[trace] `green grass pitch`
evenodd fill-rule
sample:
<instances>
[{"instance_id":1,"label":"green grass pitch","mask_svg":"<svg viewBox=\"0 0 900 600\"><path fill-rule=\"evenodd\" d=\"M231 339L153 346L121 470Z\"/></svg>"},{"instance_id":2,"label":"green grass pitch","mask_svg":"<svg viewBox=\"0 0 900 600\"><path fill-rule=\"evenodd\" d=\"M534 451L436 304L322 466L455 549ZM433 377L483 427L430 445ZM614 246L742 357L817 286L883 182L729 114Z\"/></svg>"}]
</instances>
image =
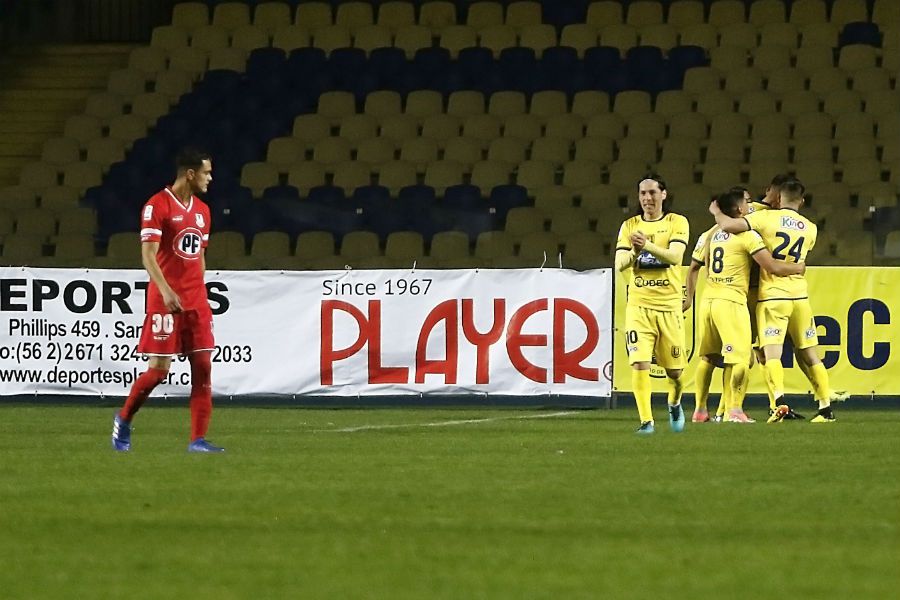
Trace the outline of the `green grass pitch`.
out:
<instances>
[{"instance_id":1,"label":"green grass pitch","mask_svg":"<svg viewBox=\"0 0 900 600\"><path fill-rule=\"evenodd\" d=\"M890 598L900 589L900 411L837 407L838 423L817 425L797 421L778 425L688 424L683 435L670 433L664 411L657 412L657 434L648 438L635 435L635 409L567 411L480 409L420 409L338 410L221 407L214 413L210 439L227 447L226 455L186 455L188 409L151 406L136 418L132 453L116 455L108 445L113 408L0 404L0 596L4 598L386 598L689 598L694 599L823 598Z\"/></svg>"}]
</instances>

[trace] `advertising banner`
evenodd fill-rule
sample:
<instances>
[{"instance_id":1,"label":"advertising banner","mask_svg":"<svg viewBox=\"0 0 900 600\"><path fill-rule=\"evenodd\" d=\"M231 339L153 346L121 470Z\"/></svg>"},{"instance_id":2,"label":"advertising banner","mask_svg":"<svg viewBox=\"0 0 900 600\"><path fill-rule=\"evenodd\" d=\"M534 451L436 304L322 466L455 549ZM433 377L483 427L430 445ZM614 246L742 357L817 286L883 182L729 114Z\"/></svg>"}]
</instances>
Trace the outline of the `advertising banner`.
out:
<instances>
[{"instance_id":1,"label":"advertising banner","mask_svg":"<svg viewBox=\"0 0 900 600\"><path fill-rule=\"evenodd\" d=\"M214 314L213 393L219 395L289 395L470 394L610 396L612 368L612 271L604 270L582 272L554 269L521 269L513 270L353 270L310 272L244 271L208 272L207 294ZM135 350L144 319L145 271L8 268L0 269L0 395L33 394L125 395L136 376L146 369L146 362ZM185 395L190 381L189 365L183 358L174 362L167 382L156 389L158 394Z\"/></svg>"},{"instance_id":2,"label":"advertising banner","mask_svg":"<svg viewBox=\"0 0 900 600\"><path fill-rule=\"evenodd\" d=\"M900 395L900 332L897 311L900 306L900 268L852 267L810 267L805 274L809 284L809 295L817 326L819 354L828 370L832 389L846 390L855 395ZM624 279L619 274L616 284L616 326L614 391L631 392L630 367L627 360L623 330L626 290ZM691 361L685 373L685 392L693 393L694 368L699 357L695 354L699 343L694 320L698 304L696 300L685 315L686 347ZM788 344L783 355L786 394L810 393L811 387L796 364L793 352ZM761 368L753 367L748 393L765 394L766 390ZM665 391L664 372L654 367L654 391ZM721 370L713 378L713 391L721 391ZM696 299L702 297L704 272L701 272Z\"/></svg>"}]
</instances>

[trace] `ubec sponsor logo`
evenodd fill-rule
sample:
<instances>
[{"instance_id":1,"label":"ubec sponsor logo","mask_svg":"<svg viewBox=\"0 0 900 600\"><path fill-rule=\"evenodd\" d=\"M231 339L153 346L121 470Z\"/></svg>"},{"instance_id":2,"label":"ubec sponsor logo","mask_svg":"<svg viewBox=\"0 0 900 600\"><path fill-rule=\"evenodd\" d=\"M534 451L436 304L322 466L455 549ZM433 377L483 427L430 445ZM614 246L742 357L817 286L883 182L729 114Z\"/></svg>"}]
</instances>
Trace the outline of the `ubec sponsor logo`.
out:
<instances>
[{"instance_id":1,"label":"ubec sponsor logo","mask_svg":"<svg viewBox=\"0 0 900 600\"><path fill-rule=\"evenodd\" d=\"M666 279L645 279L640 276L635 277L633 282L635 286L639 288L646 287L665 287L670 285L670 280Z\"/></svg>"}]
</instances>

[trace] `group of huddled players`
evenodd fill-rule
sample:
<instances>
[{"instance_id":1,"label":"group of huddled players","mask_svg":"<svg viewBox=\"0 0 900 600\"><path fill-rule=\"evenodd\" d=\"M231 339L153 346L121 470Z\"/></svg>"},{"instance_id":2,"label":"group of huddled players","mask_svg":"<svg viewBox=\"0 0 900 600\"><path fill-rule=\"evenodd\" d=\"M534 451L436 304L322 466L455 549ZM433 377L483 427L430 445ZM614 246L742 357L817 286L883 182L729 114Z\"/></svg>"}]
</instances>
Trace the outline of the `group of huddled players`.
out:
<instances>
[{"instance_id":1,"label":"group of huddled players","mask_svg":"<svg viewBox=\"0 0 900 600\"><path fill-rule=\"evenodd\" d=\"M845 393L831 391L828 374L817 353L818 339L805 279L806 257L816 243L817 226L798 212L804 202L805 187L798 179L787 175L775 176L760 201L754 201L746 188L736 187L717 195L708 208L716 223L697 239L683 292L682 262L690 237L688 219L670 210L671 203L664 180L657 174L648 174L638 183L639 207L636 215L622 223L616 245L615 268L625 273L629 283L625 319L626 348L632 369L632 387L640 417L639 435L655 432L651 406L650 366L654 358L667 374L669 423L674 432L684 431L685 415L681 405L683 386L681 378L686 362L683 312L690 308L701 269L706 269L706 284L698 309L699 361L696 373L696 406L691 420L696 423L711 421L754 423L742 408L751 369L756 362L763 365L769 398L769 423L803 418L784 403L784 373L781 359L786 334L792 339L800 368L811 384L819 409L809 422L827 423L836 421L830 403L847 398ZM707 407L711 379L716 366L723 367L723 394L715 414L711 419Z\"/></svg>"}]
</instances>

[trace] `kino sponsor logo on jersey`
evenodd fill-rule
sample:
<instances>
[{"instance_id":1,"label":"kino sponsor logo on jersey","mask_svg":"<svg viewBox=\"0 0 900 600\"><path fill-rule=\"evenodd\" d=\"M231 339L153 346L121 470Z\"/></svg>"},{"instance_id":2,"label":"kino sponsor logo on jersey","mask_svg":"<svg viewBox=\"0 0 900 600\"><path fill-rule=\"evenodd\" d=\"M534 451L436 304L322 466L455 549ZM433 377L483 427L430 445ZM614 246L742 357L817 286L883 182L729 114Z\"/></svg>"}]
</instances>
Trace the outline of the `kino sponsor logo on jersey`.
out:
<instances>
[{"instance_id":1,"label":"kino sponsor logo on jersey","mask_svg":"<svg viewBox=\"0 0 900 600\"><path fill-rule=\"evenodd\" d=\"M713 242L723 242L727 241L730 237L730 233L720 230L715 233L713 237Z\"/></svg>"},{"instance_id":2,"label":"kino sponsor logo on jersey","mask_svg":"<svg viewBox=\"0 0 900 600\"><path fill-rule=\"evenodd\" d=\"M784 229L790 229L797 230L801 231L806 229L806 225L804 221L791 216L781 216L781 227Z\"/></svg>"},{"instance_id":3,"label":"kino sponsor logo on jersey","mask_svg":"<svg viewBox=\"0 0 900 600\"><path fill-rule=\"evenodd\" d=\"M173 242L173 248L176 254L184 259L194 260L198 259L202 248L202 234L199 229L191 228L186 228L177 234Z\"/></svg>"},{"instance_id":4,"label":"kino sponsor logo on jersey","mask_svg":"<svg viewBox=\"0 0 900 600\"><path fill-rule=\"evenodd\" d=\"M781 332L781 328L769 327L764 330L764 335L767 337L772 337L779 336Z\"/></svg>"}]
</instances>

